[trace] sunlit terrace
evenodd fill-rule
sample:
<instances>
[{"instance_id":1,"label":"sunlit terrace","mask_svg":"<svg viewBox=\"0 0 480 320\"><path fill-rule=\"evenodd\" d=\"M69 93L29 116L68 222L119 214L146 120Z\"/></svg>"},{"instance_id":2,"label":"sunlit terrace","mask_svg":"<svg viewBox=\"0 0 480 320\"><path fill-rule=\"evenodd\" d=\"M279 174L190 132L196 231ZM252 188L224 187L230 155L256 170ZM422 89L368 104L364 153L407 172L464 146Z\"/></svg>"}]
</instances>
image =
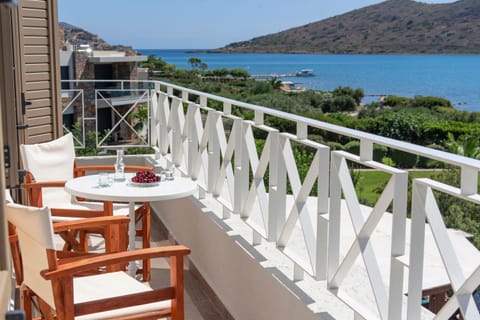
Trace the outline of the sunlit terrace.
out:
<instances>
[{"instance_id":1,"label":"sunlit terrace","mask_svg":"<svg viewBox=\"0 0 480 320\"><path fill-rule=\"evenodd\" d=\"M81 164L114 162L108 151L114 148L150 147L145 155L128 155L127 163L153 165L157 171L171 167L176 175L191 178L198 186L198 192L190 198L152 203L155 218L170 240L191 247L189 262L196 275L229 316L238 319L447 319L458 313L465 319L480 318L474 294L480 283L480 252L469 242L467 233L445 227L438 197L453 197L479 206L478 177L480 161L354 130L259 106L224 98L159 81L117 81L114 88L102 89L92 81L77 80L63 94L65 129L74 133L79 153L94 141L100 151L97 156L78 157ZM431 178L409 178L411 171L382 164L374 155L377 145L436 161L460 171L460 185L449 185ZM362 171L378 171L390 176L374 205L362 203L356 174ZM314 137L320 132L325 137L334 135L358 141L360 145L358 153L334 150ZM275 118L291 124L285 129L275 127Z\"/></svg>"}]
</instances>

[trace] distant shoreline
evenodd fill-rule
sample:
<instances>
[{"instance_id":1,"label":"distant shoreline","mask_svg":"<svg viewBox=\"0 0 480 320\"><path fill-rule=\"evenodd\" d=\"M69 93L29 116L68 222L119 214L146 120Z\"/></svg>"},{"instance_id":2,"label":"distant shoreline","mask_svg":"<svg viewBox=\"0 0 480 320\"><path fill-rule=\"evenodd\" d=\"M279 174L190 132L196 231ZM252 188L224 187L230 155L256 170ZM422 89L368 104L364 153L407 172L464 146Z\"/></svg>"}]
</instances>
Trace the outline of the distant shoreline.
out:
<instances>
[{"instance_id":1,"label":"distant shoreline","mask_svg":"<svg viewBox=\"0 0 480 320\"><path fill-rule=\"evenodd\" d=\"M190 49L174 48L164 49L146 48L138 49L134 48L135 51L139 52L147 50L152 51L181 51L185 53L194 54L256 54L267 55L271 54L288 55L327 55L350 56L359 56L363 55L368 56L480 56L480 52L476 53L467 53L469 52L461 53L421 53L409 52L387 53L351 53L353 52L345 53L338 53L316 52L257 52L253 51L249 52L224 51L220 51L217 49Z\"/></svg>"},{"instance_id":2,"label":"distant shoreline","mask_svg":"<svg viewBox=\"0 0 480 320\"><path fill-rule=\"evenodd\" d=\"M182 69L191 69L188 58L195 57L200 59L208 65L208 70L225 68L230 69L237 68L247 70L251 75L260 74L289 74L304 69L313 69L316 76L307 78L282 78L281 81L292 81L298 86L314 90L330 91L341 86L363 89L366 95L375 94L388 94L412 98L417 95L441 97L450 100L455 109L476 112L480 112L480 97L477 92L480 85L480 73L475 71L480 69L480 54L316 54L269 54L263 53L243 54L207 53L210 49L136 49L145 55L153 54L168 63L173 64Z\"/></svg>"}]
</instances>

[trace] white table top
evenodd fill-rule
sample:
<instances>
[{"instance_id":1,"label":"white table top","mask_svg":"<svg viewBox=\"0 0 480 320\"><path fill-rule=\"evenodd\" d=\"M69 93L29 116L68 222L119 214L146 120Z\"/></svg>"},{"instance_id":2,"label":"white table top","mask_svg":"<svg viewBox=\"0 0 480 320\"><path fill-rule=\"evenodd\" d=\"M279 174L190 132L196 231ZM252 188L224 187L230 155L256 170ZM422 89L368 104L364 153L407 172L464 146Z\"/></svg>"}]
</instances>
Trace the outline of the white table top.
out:
<instances>
[{"instance_id":1,"label":"white table top","mask_svg":"<svg viewBox=\"0 0 480 320\"><path fill-rule=\"evenodd\" d=\"M65 191L75 196L96 200L120 202L148 202L164 200L168 200L186 197L191 195L196 191L197 187L196 183L187 178L177 177L172 181L161 181L158 185L145 187L135 186L129 183L130 179L134 174L125 173L126 179L124 182L115 182L110 186L101 188L98 184L98 175L89 175L72 179L66 182L65 187Z\"/></svg>"}]
</instances>

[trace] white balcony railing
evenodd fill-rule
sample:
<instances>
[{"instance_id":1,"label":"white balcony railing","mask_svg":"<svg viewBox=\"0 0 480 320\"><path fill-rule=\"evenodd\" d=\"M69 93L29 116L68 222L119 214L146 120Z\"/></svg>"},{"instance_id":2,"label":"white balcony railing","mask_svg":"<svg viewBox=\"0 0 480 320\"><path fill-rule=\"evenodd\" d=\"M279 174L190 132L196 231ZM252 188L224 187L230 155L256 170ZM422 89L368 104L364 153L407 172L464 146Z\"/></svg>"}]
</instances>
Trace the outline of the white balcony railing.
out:
<instances>
[{"instance_id":1,"label":"white balcony railing","mask_svg":"<svg viewBox=\"0 0 480 320\"><path fill-rule=\"evenodd\" d=\"M480 286L480 252L463 239L454 238L445 226L436 199L438 192L480 205L478 182L480 161L416 145L350 129L259 106L224 98L159 81L135 82L119 81L115 90L135 90L137 98L124 114L116 113L117 119L130 129L135 130L131 124L126 124L129 115L140 102L146 104L148 110L147 129L140 140L140 145L150 145L182 174L190 177L198 183L202 195L208 193L214 196L223 207L223 216L226 220L232 214L238 214L252 230L253 244L264 240L274 243L294 264L293 280L303 279L305 272L318 281L324 281L329 290L352 309L357 319L419 319L425 317L447 319L459 309L465 319L479 319L480 315L471 294ZM438 161L458 168L461 173L460 187L453 186L429 179L414 179L411 192L408 186L408 171L384 165L373 160L373 145L381 145ZM384 172L391 177L373 208L361 205L351 175L352 164ZM360 141L360 151L358 155L340 151L331 151L329 147L309 139L309 128L315 128ZM425 311L421 304L423 291L434 285L451 285L451 297L436 316ZM344 289L345 278L358 271L359 260L366 277L365 285L370 288L371 295L367 297L354 296ZM88 121L97 122L97 118L83 114L89 99L83 97L87 82L76 81L79 87L71 90L82 93L74 96L82 101L82 111L75 114L85 130ZM266 125L264 121L267 115L296 123L296 133L290 133ZM309 156L307 175L301 177L297 162L294 155L300 148ZM424 246L428 240L437 247L441 270L424 272L432 262L432 248ZM103 89L95 89L90 113L97 115ZM236 116L236 110L249 110L254 116L252 121ZM412 195L411 218L407 218L409 191ZM375 233L380 224L387 234L382 237ZM220 111L209 107L212 101L223 107ZM119 128L114 122L107 136ZM97 139L97 147L105 147L103 139ZM85 137L77 136L80 145L84 145ZM114 103L108 103L106 107L115 109ZM264 148L258 146L261 139ZM98 128L98 123L89 126Z\"/></svg>"}]
</instances>

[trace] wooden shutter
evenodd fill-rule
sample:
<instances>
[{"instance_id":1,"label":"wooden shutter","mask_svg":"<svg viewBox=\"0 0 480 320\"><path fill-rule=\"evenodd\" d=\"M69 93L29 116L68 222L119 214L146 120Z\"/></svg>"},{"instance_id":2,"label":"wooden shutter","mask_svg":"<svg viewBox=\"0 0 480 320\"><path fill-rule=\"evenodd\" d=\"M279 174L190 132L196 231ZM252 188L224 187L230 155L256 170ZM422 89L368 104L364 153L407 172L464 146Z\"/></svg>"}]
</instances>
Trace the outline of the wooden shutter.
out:
<instances>
[{"instance_id":1,"label":"wooden shutter","mask_svg":"<svg viewBox=\"0 0 480 320\"><path fill-rule=\"evenodd\" d=\"M16 15L16 7L11 3L0 3L0 99L0 146L4 146L6 129L5 126L6 120L6 103L14 104L14 81L13 77L14 73L13 69L13 40L14 18ZM0 154L0 200L2 204L0 207L0 317L3 319L10 301L11 285L10 263L11 265L7 235L7 221L5 211L5 195L4 191L6 186L5 173L5 160L2 152Z\"/></svg>"},{"instance_id":2,"label":"wooden shutter","mask_svg":"<svg viewBox=\"0 0 480 320\"><path fill-rule=\"evenodd\" d=\"M0 15L0 26L1 30L0 37L0 75L1 105L2 127L2 146L6 156L2 164L2 168L5 168L6 184L7 188L12 188L18 185L18 157L17 120L17 111L20 106L18 102L20 98L20 93L17 89L20 82L18 71L20 66L18 50L19 46L18 27L18 23L17 18L18 14L16 5L3 3L1 8Z\"/></svg>"},{"instance_id":3,"label":"wooden shutter","mask_svg":"<svg viewBox=\"0 0 480 320\"><path fill-rule=\"evenodd\" d=\"M23 107L19 116L19 120L28 126L19 137L20 143L36 143L49 141L63 135L62 128L61 105L61 93L59 54L57 4L56 0L19 0L18 5L18 16L20 41L21 65L21 91L26 102Z\"/></svg>"},{"instance_id":4,"label":"wooden shutter","mask_svg":"<svg viewBox=\"0 0 480 320\"><path fill-rule=\"evenodd\" d=\"M3 167L4 161L2 152L0 154L0 164L2 164L2 168L0 168L0 201L2 202L2 206L0 206L0 317L3 318L6 312L10 301L11 285L10 263L10 259L7 234L7 222L4 203L5 203L5 177ZM3 86L0 86L0 110L4 111L2 107L3 105L4 91ZM2 52L0 54L0 79L3 79L4 70L4 66L1 62L3 58ZM3 111L0 114L0 132L3 132L3 120L2 122ZM2 14L4 4L0 4L0 19L4 20ZM3 134L0 138L0 146L3 145ZM0 39L0 46L2 43Z\"/></svg>"},{"instance_id":5,"label":"wooden shutter","mask_svg":"<svg viewBox=\"0 0 480 320\"><path fill-rule=\"evenodd\" d=\"M6 162L1 166L9 166L6 171L6 186L11 188L18 187L20 181L18 171L22 166L19 159L19 151L18 146L22 143L35 143L49 141L62 135L62 125L60 91L60 73L59 60L57 4L56 0L19 0L17 6L11 4L2 6L0 25L1 29L0 40L0 62L3 66L0 75L0 89L3 93L1 110L3 121L2 135L5 151L9 156Z\"/></svg>"}]
</instances>

